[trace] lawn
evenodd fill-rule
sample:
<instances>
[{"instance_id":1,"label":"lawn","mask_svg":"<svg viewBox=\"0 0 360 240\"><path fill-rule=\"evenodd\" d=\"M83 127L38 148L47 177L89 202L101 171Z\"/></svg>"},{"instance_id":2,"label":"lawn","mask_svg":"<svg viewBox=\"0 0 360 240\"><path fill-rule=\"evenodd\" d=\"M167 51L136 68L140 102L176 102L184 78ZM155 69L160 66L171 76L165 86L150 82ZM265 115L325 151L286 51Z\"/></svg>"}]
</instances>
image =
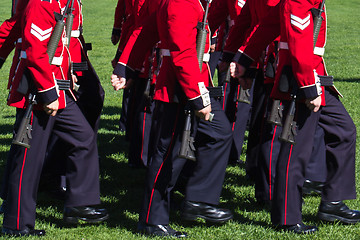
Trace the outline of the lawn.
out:
<instances>
[{"instance_id":1,"label":"lawn","mask_svg":"<svg viewBox=\"0 0 360 240\"><path fill-rule=\"evenodd\" d=\"M147 239L136 233L137 213L141 202L145 170L141 169L132 169L127 164L127 151L128 145L123 134L118 129L118 123L120 116L122 91L114 92L109 80L112 70L110 62L115 53L116 47L112 45L110 39L116 0L83 0L84 28L84 36L87 41L92 43L93 50L89 52L89 57L101 80L106 93L104 107L101 118L98 140L101 169L101 193L102 205L108 209L111 215L110 219L106 222L98 225L81 224L77 227L70 227L64 224L62 220L63 202L59 200L51 198L44 193L39 193L38 202L36 227L48 231L44 239ZM246 177L244 167L240 166L228 166L221 202L221 206L233 209L235 219L222 226L208 226L201 222L191 225L180 222L179 212L173 211L171 215L171 221L174 228L188 232L190 239L348 239L360 239L360 224L355 225L331 224L319 222L316 218L317 209L320 201L320 197L306 197L303 208L304 222L308 224L314 224L319 226L319 232L311 236L299 236L295 234L275 231L271 225L269 212L256 204L254 197L254 186ZM328 24L328 38L325 56L328 72L335 77L337 87L344 96L342 101L352 117L356 126L360 128L360 33L360 12L360 2L356 0L339 1L331 0L327 2ZM0 100L0 167L3 168L10 147L15 110L6 105L8 72L11 62L10 57L0 71ZM0 0L0 23L10 17L11 1L7 0ZM359 150L356 154L356 168L357 192L360 192ZM360 209L360 200L345 201L351 208ZM177 194L177 198L181 200L182 196ZM245 156L240 156L243 161Z\"/></svg>"}]
</instances>

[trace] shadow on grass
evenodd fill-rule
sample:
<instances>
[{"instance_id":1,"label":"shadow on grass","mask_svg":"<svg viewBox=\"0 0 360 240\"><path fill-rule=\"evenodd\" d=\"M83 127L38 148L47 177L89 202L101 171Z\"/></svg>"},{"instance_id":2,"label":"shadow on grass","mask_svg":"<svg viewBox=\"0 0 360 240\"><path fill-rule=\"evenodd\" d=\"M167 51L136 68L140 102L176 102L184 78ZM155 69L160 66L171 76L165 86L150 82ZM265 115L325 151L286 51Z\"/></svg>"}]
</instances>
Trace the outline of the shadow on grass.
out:
<instances>
[{"instance_id":1,"label":"shadow on grass","mask_svg":"<svg viewBox=\"0 0 360 240\"><path fill-rule=\"evenodd\" d=\"M344 79L339 79L335 78L334 81L336 86L336 82L356 82L356 83L360 82L360 79L356 78L352 78L346 79L342 78Z\"/></svg>"}]
</instances>

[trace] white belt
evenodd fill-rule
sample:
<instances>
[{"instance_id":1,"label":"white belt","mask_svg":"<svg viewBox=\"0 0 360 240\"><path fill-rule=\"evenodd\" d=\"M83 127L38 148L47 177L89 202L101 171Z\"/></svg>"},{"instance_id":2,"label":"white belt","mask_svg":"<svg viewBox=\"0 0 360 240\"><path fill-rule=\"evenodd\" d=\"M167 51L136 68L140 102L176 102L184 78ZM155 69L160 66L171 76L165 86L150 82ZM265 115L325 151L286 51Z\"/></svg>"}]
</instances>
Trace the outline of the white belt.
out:
<instances>
[{"instance_id":1,"label":"white belt","mask_svg":"<svg viewBox=\"0 0 360 240\"><path fill-rule=\"evenodd\" d=\"M170 52L169 49L161 49L160 52L161 50L160 54L161 52L161 56L170 56ZM203 60L205 62L209 62L210 58L210 54L208 53L204 53Z\"/></svg>"},{"instance_id":2,"label":"white belt","mask_svg":"<svg viewBox=\"0 0 360 240\"><path fill-rule=\"evenodd\" d=\"M315 47L314 50L314 54L319 56L323 56L324 54L325 48L317 47ZM289 49L288 44L287 42L279 42L279 49L287 49L287 50Z\"/></svg>"},{"instance_id":3,"label":"white belt","mask_svg":"<svg viewBox=\"0 0 360 240\"><path fill-rule=\"evenodd\" d=\"M52 63L50 64L54 65L61 66L63 59L63 57L53 57ZM21 51L20 56L20 58L25 59L27 58L26 52L25 51Z\"/></svg>"},{"instance_id":4,"label":"white belt","mask_svg":"<svg viewBox=\"0 0 360 240\"><path fill-rule=\"evenodd\" d=\"M80 35L80 30L72 30L71 33L71 37L73 37L78 38Z\"/></svg>"}]
</instances>

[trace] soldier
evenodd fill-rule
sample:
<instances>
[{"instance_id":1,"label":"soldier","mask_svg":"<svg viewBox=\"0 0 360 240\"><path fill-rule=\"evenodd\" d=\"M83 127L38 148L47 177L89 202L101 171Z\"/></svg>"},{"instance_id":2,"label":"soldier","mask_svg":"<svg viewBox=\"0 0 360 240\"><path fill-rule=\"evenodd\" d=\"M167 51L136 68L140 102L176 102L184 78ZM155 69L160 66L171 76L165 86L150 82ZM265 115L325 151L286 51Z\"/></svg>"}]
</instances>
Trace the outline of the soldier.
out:
<instances>
[{"instance_id":1,"label":"soldier","mask_svg":"<svg viewBox=\"0 0 360 240\"><path fill-rule=\"evenodd\" d=\"M234 81L226 81L227 70L219 69L218 74L218 84L223 86L224 91L223 108L232 126L233 136L233 141L228 163L238 163L242 150L246 128L250 115L250 111L251 105L247 103L237 101L240 94L240 87L238 83ZM216 47L217 51L222 51L229 32L232 28L238 15L240 14L246 1L242 0L227 0L226 3L220 0L216 0L211 3L211 7L209 11L209 24L211 32L215 32L215 30L219 28L219 32L218 43ZM224 25L220 25L224 22L228 29L224 29ZM211 54L213 57L217 55Z\"/></svg>"},{"instance_id":2,"label":"soldier","mask_svg":"<svg viewBox=\"0 0 360 240\"><path fill-rule=\"evenodd\" d=\"M256 63L258 70L254 88L254 96L252 105L251 118L249 129L247 149L246 170L249 177L255 181L255 197L259 203L269 204L272 198L276 163L280 145L278 138L281 131L281 126L267 125L267 119L271 109L272 102L269 98L274 82L276 64L275 62L278 43L278 39L267 46L264 62L261 60ZM262 1L258 0L248 0L242 10L229 34L228 40L224 48L223 60L229 63L234 57L236 50L242 51L246 45L247 32L253 32L257 27L260 22L279 2L279 0L266 0ZM325 146L324 147L323 131L317 127L315 146L310 163L306 172L306 177L321 182L325 181L326 177ZM323 27L322 31L325 31L325 24ZM219 65L226 65L224 62Z\"/></svg>"},{"instance_id":3,"label":"soldier","mask_svg":"<svg viewBox=\"0 0 360 240\"><path fill-rule=\"evenodd\" d=\"M297 233L312 233L317 231L317 227L305 225L302 221L301 209L302 205L302 187L305 179L304 172L310 157L314 141L314 134L318 124L325 132L326 158L328 168L327 179L323 188L322 197L318 212L318 218L325 221L339 221L347 223L355 223L360 221L360 212L347 207L343 200L356 198L355 183L355 147L356 131L354 123L339 99L337 91L332 81L319 80L319 75L327 75L322 57L313 53L323 53L324 49L320 44L325 45L325 34L319 35L315 46L314 39L314 22L312 16L312 9L317 9L321 12L325 9L321 1L293 0L282 0L277 6L262 22L254 34L232 74L237 77L241 82L246 84L246 79L241 78L249 64L259 57L262 49L280 33L279 54L279 63L272 95L273 99L280 99L288 112L290 103L294 101L294 95L301 100L296 102L296 131L295 146L288 142L282 142L277 165L273 203L271 214L272 223L279 228ZM289 98L291 91L293 97Z\"/></svg>"},{"instance_id":4,"label":"soldier","mask_svg":"<svg viewBox=\"0 0 360 240\"><path fill-rule=\"evenodd\" d=\"M125 45L132 31L135 24L135 19L142 4L143 0L138 1L130 0L119 0L115 9L113 30L112 31L111 41L114 46L119 42L114 59L110 62L114 68L117 63ZM119 127L121 131L125 131L126 135L126 139L129 140L131 135L130 131L133 118L133 108L129 107L134 100L134 95L130 89L125 89L123 92L122 106ZM135 4L139 5L138 9Z\"/></svg>"},{"instance_id":5,"label":"soldier","mask_svg":"<svg viewBox=\"0 0 360 240\"><path fill-rule=\"evenodd\" d=\"M88 50L91 50L91 44L86 44L83 35L83 26L82 3L80 0L75 0L72 7L71 4L73 19L71 31L65 32L72 35L66 37L70 40L68 48L71 56L71 68L72 76L76 82L77 87L76 91L73 92L77 99L76 103L80 108L86 119L94 131L94 137L96 141L100 120L100 116L102 109L105 94L98 77L88 57ZM41 181L46 189L60 197L66 189L66 172L72 169L67 169L64 159L67 158L65 149L66 143L60 140L56 135L52 135L48 145L47 155Z\"/></svg>"},{"instance_id":6,"label":"soldier","mask_svg":"<svg viewBox=\"0 0 360 240\"><path fill-rule=\"evenodd\" d=\"M44 236L45 230L34 230L35 220L36 196L40 175L46 152L47 142L51 134L55 134L71 146L68 157L69 164L74 166L73 172L67 176L72 184L66 198L64 212L64 220L71 223L75 223L80 219L90 222L98 222L108 219L108 214L105 209L100 209L90 206L100 204L98 157L97 148L93 130L74 101L69 78L69 57L67 47L63 45L63 38L59 42L50 65L47 50L47 46L56 23L54 12L59 13L63 3L57 1L43 0L31 0L28 5L23 15L22 46L21 59L11 85L8 101L8 105L17 107L16 119L14 127L15 137L18 132L19 125L29 103L28 97L29 93L34 94L36 103L31 115L32 137L30 149L14 144L11 147L9 155L11 166L9 174L9 181L6 210L4 214L2 233L15 236L29 235ZM29 82L29 89L21 88L21 81Z\"/></svg>"},{"instance_id":7,"label":"soldier","mask_svg":"<svg viewBox=\"0 0 360 240\"><path fill-rule=\"evenodd\" d=\"M214 52L212 52L210 58L209 63L211 71L211 75L213 76L216 68L221 57L224 45L228 35L230 29L234 24L235 19L236 19L245 3L245 0L226 0L226 2L219 0L215 0L211 2L211 7L209 10L209 15L208 19L211 32L213 36L212 39L215 38L214 42L215 46ZM223 85L224 77L220 78L220 76L218 80L218 85Z\"/></svg>"},{"instance_id":8,"label":"soldier","mask_svg":"<svg viewBox=\"0 0 360 240\"><path fill-rule=\"evenodd\" d=\"M185 120L185 106L187 102L200 119L195 141L197 149L195 167L186 187L185 200L182 216L183 219L192 221L199 217L211 222L218 223L225 222L232 218L232 214L229 210L218 208L219 199L225 174L228 156L230 150L231 130L220 103L215 97L210 97L207 87L212 86L208 65L203 61L196 59L196 48L197 24L204 19L204 7L198 0L161 0L159 1L146 1L147 16L144 20L146 24L136 29L125 48L112 76L112 83L115 90L123 88L126 82L125 76L132 74L131 69L135 69L141 64L145 50L151 48L160 38L161 42L162 62L156 84L154 97L156 104L153 117L151 140L152 144L151 163L148 168L144 199L139 218L138 230L144 234L162 236L186 237L186 233L175 231L169 225L170 193L186 161L185 159L179 157L181 138ZM209 52L209 41L206 41L205 54ZM212 122L208 122L211 112L215 114ZM198 69L200 63L203 70Z\"/></svg>"}]
</instances>

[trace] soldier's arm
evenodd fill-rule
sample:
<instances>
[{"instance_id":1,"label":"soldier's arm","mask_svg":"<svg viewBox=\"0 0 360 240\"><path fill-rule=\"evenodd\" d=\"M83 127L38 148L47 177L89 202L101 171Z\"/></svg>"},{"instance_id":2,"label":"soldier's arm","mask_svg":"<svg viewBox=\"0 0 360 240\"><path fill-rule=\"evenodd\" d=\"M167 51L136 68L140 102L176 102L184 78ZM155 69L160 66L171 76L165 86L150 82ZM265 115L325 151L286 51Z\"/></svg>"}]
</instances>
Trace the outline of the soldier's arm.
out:
<instances>
[{"instance_id":1,"label":"soldier's arm","mask_svg":"<svg viewBox=\"0 0 360 240\"><path fill-rule=\"evenodd\" d=\"M55 83L55 79L52 73L49 61L49 57L47 53L47 48L49 40L55 25L54 11L49 1L34 1L26 13L25 25L23 32L23 49L26 49L26 58L27 66L30 72L34 84L37 91L37 101L43 103L50 103L56 100L58 96Z\"/></svg>"},{"instance_id":2,"label":"soldier's arm","mask_svg":"<svg viewBox=\"0 0 360 240\"><path fill-rule=\"evenodd\" d=\"M129 39L113 72L112 80L115 84L114 88L124 88L126 84L122 82L125 79L131 78L135 76L137 70L140 70L145 59L146 55L159 40L157 29L156 18L156 11L149 4L154 4L155 5L154 1L146 1L147 5L143 6L144 10L139 17L139 24L132 33Z\"/></svg>"},{"instance_id":3,"label":"soldier's arm","mask_svg":"<svg viewBox=\"0 0 360 240\"><path fill-rule=\"evenodd\" d=\"M192 3L174 0L168 10L168 16L169 40L170 44L169 49L176 76L181 87L193 108L193 109L198 110L202 109L210 105L210 100L208 91L205 86L205 82L209 79L204 79L200 72L196 49L196 41L197 31L196 27L198 23L198 12ZM209 114L205 111L205 115Z\"/></svg>"},{"instance_id":4,"label":"soldier's arm","mask_svg":"<svg viewBox=\"0 0 360 240\"><path fill-rule=\"evenodd\" d=\"M117 6L116 6L115 10L114 19L114 23L112 33L111 40L113 44L114 45L118 43L120 39L121 34L121 30L125 14L125 0L118 0Z\"/></svg>"}]
</instances>

